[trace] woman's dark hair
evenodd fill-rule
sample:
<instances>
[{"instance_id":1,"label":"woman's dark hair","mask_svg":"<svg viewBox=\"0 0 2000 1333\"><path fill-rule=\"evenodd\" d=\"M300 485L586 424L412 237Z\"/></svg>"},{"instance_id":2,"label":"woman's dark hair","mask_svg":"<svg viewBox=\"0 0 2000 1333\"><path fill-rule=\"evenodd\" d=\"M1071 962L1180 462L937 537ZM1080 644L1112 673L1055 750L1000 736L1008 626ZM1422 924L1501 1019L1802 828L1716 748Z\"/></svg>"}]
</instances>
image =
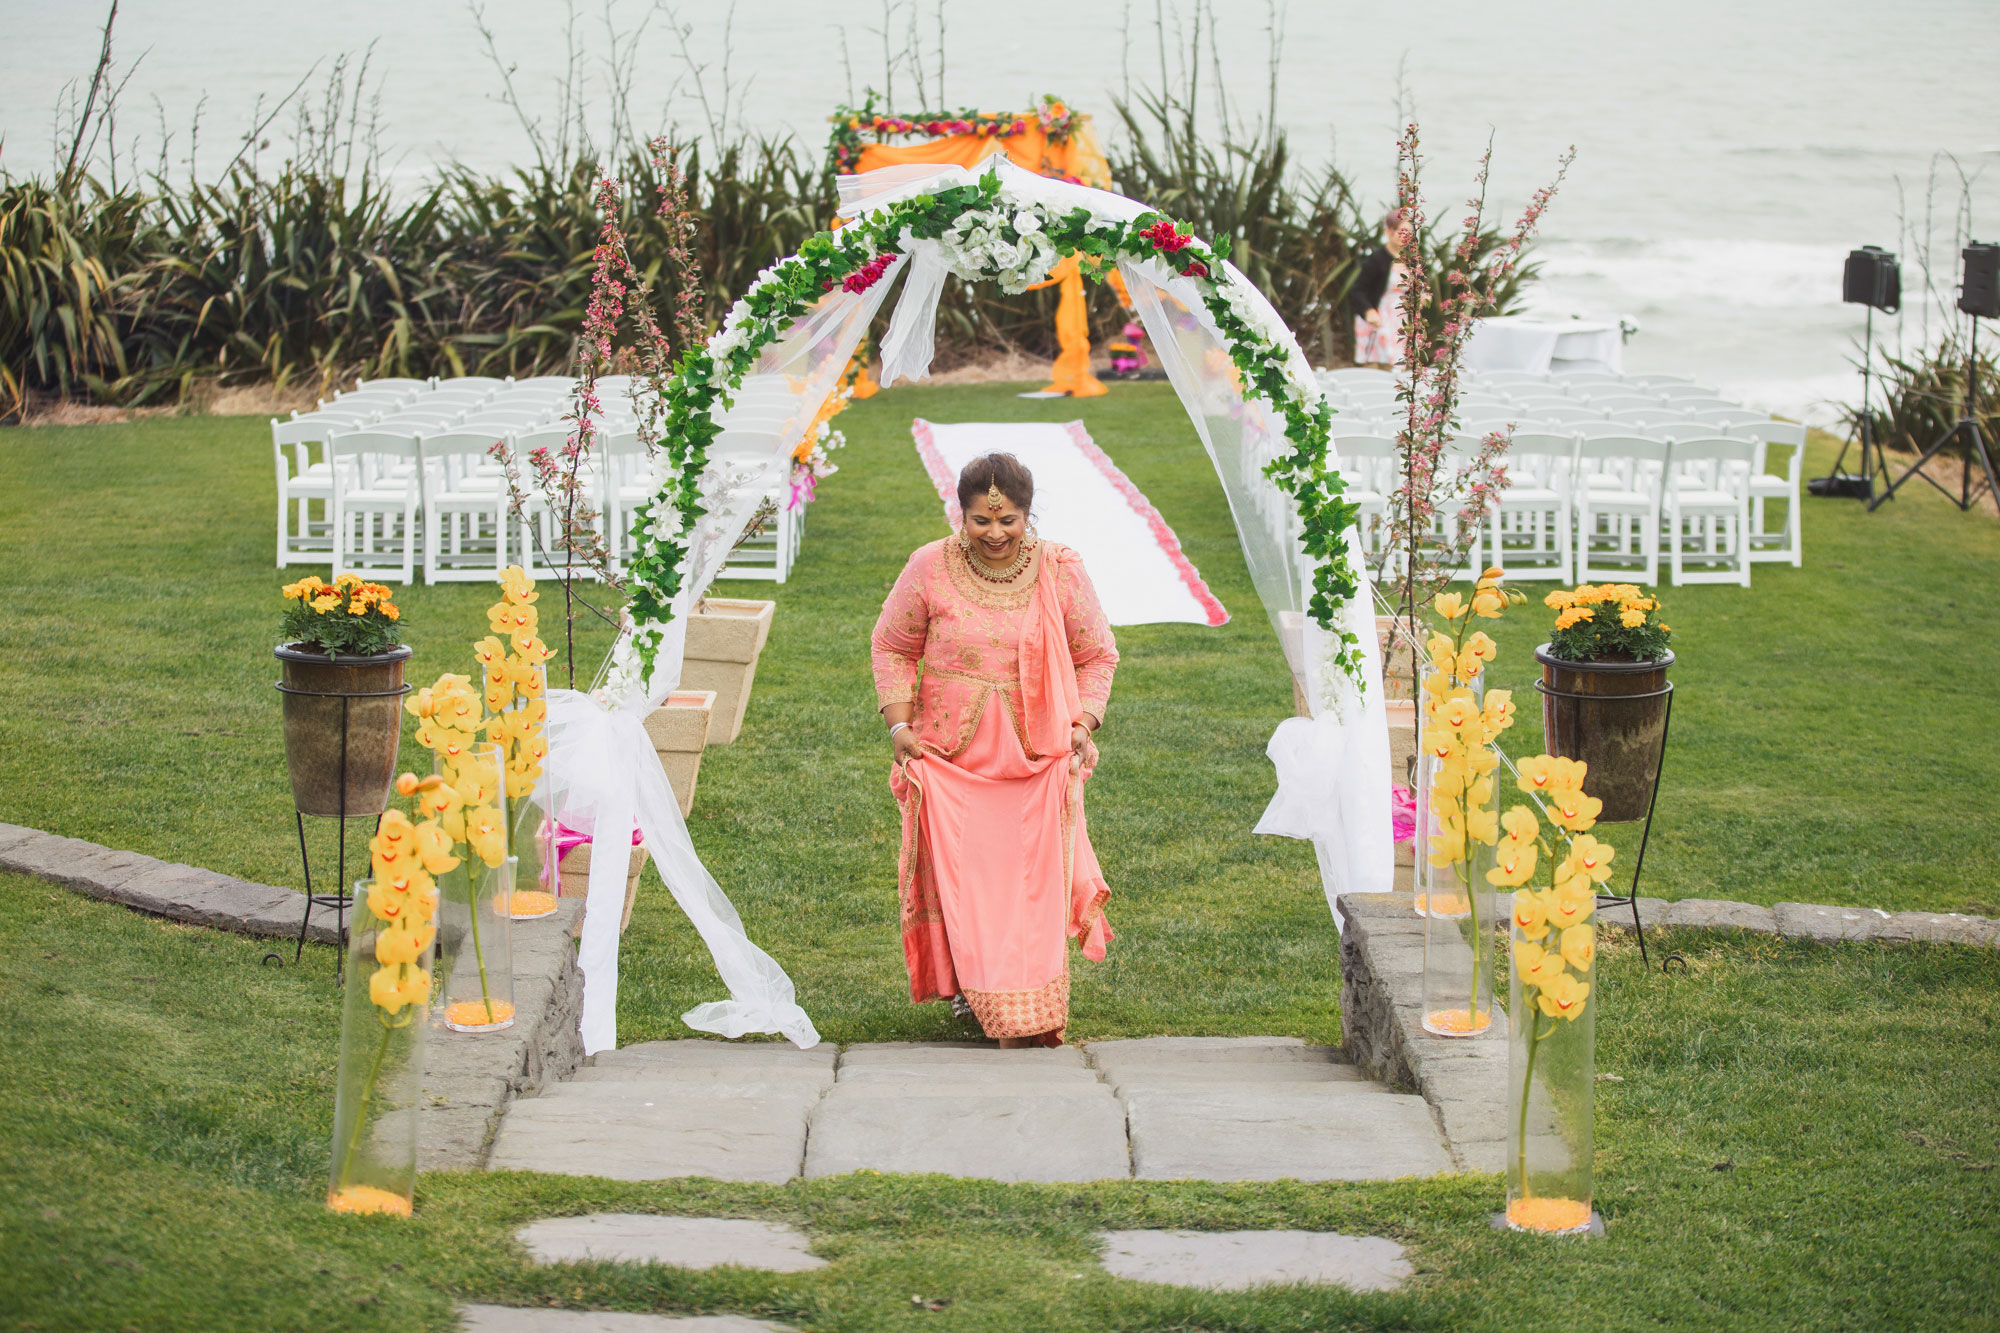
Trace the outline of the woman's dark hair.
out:
<instances>
[{"instance_id":1,"label":"woman's dark hair","mask_svg":"<svg viewBox=\"0 0 2000 1333\"><path fill-rule=\"evenodd\" d=\"M983 505L987 489L995 486L1026 515L1030 512L1034 493L1034 484L1031 472L1011 453L994 452L974 459L962 469L957 482L957 496L961 512L970 512L977 503Z\"/></svg>"},{"instance_id":2,"label":"woman's dark hair","mask_svg":"<svg viewBox=\"0 0 2000 1333\"><path fill-rule=\"evenodd\" d=\"M1384 233L1398 230L1403 227L1406 217L1406 210L1399 207L1388 212L1383 219L1381 229Z\"/></svg>"}]
</instances>

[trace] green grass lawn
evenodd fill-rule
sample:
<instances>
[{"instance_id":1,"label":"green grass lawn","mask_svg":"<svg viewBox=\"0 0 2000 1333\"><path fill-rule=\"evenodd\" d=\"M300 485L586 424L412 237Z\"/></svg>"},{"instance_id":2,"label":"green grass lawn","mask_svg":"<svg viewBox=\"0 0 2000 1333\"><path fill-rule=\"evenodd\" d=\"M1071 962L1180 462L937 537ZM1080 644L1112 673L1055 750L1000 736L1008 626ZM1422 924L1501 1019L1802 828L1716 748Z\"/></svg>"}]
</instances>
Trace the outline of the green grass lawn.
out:
<instances>
[{"instance_id":1,"label":"green grass lawn","mask_svg":"<svg viewBox=\"0 0 2000 1333\"><path fill-rule=\"evenodd\" d=\"M1029 1186L866 1174L780 1187L454 1173L423 1177L414 1222L334 1217L323 1209L336 1019L324 971L260 967L264 943L137 916L36 881L0 875L0 1236L0 1327L12 1329L444 1329L454 1300L753 1314L816 1330L1229 1330L1610 1328L1956 1329L1995 1325L1993 1250L2000 1233L2000 953L1952 947L1825 946L1671 931L1659 942L1690 958L1687 975L1641 974L1632 945L1614 935L1600 958L1599 1072L1596 1189L1607 1238L1557 1244L1490 1230L1501 1187L1494 1175L1371 1184ZM1300 1227L1392 1236L1407 1245L1419 1274L1406 1294L1366 1297L1310 1287L1210 1296L1123 1283L1093 1267L1094 1230L1154 1226L1214 1228ZM508 1239L531 1218L598 1210L765 1217L798 1223L833 1265L815 1274L683 1273L603 1265L537 1271ZM913 1308L911 1294L952 1302L943 1314Z\"/></svg>"},{"instance_id":2,"label":"green grass lawn","mask_svg":"<svg viewBox=\"0 0 2000 1333\"><path fill-rule=\"evenodd\" d=\"M1489 1232L1495 1178L1362 1186L1022 1186L862 1177L781 1188L459 1176L426 1178L416 1224L330 1218L318 1206L331 1107L334 1011L323 952L304 970L260 968L267 945L139 918L30 881L0 876L0 1109L10 1129L0 1140L0 1318L34 1328L442 1327L451 1298L755 1312L815 1328L1118 1329L1517 1328L1537 1324L1939 1328L1993 1321L2000 960L1967 950L1815 947L1682 934L1688 977L1640 976L1630 949L1607 949L1599 1069L1599 1197L1613 1234L1590 1246L1552 1247ZM867 667L867 630L907 551L944 527L906 432L912 414L943 420L1082 418L1160 509L1234 618L1227 627L1128 627L1090 814L1120 936L1107 964L1076 967L1073 1036L1279 1032L1337 1040L1338 946L1307 848L1248 833L1272 788L1263 747L1291 692L1208 463L1165 386L1122 387L1091 403L1026 403L994 387L889 392L848 412L842 473L823 485L793 582L722 589L780 602L742 740L707 754L692 832L756 939L788 967L823 1034L838 1041L964 1036L937 1007L908 1006L894 921L894 809ZM2000 528L1909 491L1872 517L1850 502L1808 502L1805 570L1759 565L1754 588L1664 589L1680 655L1674 735L1646 879L1649 894L1994 911L2000 807L1976 738L2000 709L1988 600ZM9 594L0 637L0 818L280 884L299 882L269 654L277 618L268 433L259 420L182 418L113 427L0 431L0 560ZM1303 1290L1231 1298L1172 1294L1113 1281L1088 1267L1091 1230L1152 1224L1370 1229L1412 1244L1422 1276L1409 1296L1367 1298ZM530 1269L504 1240L521 1218L610 1207L792 1217L814 1233L834 1267L800 1278ZM686 1036L676 1015L722 991L693 932L655 891L626 935L621 1038ZM467 667L490 589L450 584L402 593L417 679ZM1547 613L1533 604L1501 626L1497 683L1526 692ZM585 620L577 656L587 678L606 642ZM944 1315L912 1308L915 1292L953 1299ZM1536 745L1532 708L1509 748Z\"/></svg>"}]
</instances>

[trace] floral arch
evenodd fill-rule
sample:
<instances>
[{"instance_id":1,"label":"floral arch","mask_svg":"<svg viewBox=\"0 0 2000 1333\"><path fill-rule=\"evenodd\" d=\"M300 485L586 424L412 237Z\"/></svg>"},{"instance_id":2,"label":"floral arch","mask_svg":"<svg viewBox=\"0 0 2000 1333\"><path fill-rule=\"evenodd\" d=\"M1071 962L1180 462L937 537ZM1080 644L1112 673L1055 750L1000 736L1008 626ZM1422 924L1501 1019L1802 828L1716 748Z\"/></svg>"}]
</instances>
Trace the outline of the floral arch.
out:
<instances>
[{"instance_id":1,"label":"floral arch","mask_svg":"<svg viewBox=\"0 0 2000 1333\"><path fill-rule=\"evenodd\" d=\"M1281 787L1258 830L1312 839L1328 893L1388 886L1392 873L1386 716L1356 512L1330 454L1331 410L1294 335L1226 255L1133 199L1029 172L999 157L973 168L927 165L892 167L841 177L842 220L761 273L706 345L685 352L657 407L661 436L653 461L657 492L637 513L627 616L602 684L591 696L551 691L551 772L570 827L638 827L667 883L708 943L734 999L692 1010L686 1021L711 1031L811 1033L782 969L748 941L726 897L700 864L642 726L645 717L679 682L687 612L707 590L765 494L785 475L791 448L816 418L897 278L903 290L882 344L883 386L928 375L936 304L946 276L995 282L1012 294L1040 281L1072 254L1094 281L1119 273L1222 482L1252 576L1313 717L1285 722L1270 746ZM618 907L587 913L583 949L586 1049L613 1045ZM589 897L623 898L622 858L594 858Z\"/></svg>"}]
</instances>

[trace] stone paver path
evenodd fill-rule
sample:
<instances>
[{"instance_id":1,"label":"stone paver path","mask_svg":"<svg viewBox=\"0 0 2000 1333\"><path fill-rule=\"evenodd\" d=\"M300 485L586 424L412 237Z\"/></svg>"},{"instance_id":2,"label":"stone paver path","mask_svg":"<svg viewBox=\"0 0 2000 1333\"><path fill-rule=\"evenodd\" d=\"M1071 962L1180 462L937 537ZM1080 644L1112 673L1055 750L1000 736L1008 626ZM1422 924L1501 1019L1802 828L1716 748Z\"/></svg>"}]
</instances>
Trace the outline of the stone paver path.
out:
<instances>
[{"instance_id":1,"label":"stone paver path","mask_svg":"<svg viewBox=\"0 0 2000 1333\"><path fill-rule=\"evenodd\" d=\"M1023 1181L1079 1181L1129 1178L1362 1180L1451 1171L1453 1163L1424 1099L1391 1092L1341 1061L1339 1050L1287 1037L1141 1039L1005 1052L985 1043L875 1043L801 1050L773 1043L732 1044L703 1040L646 1043L601 1055L573 1079L511 1106L493 1147L491 1167L605 1176L633 1180L695 1176L773 1182L867 1170Z\"/></svg>"},{"instance_id":2,"label":"stone paver path","mask_svg":"<svg viewBox=\"0 0 2000 1333\"><path fill-rule=\"evenodd\" d=\"M458 1307L457 1312L467 1333L790 1333L786 1326L731 1315L675 1316L620 1312L563 1310L470 1304Z\"/></svg>"},{"instance_id":3,"label":"stone paver path","mask_svg":"<svg viewBox=\"0 0 2000 1333\"><path fill-rule=\"evenodd\" d=\"M1105 1268L1112 1275L1138 1281L1236 1292L1265 1284L1336 1284L1361 1292L1399 1289L1413 1272L1401 1245L1385 1238L1302 1231L1258 1231L1212 1232L1140 1230L1101 1233Z\"/></svg>"},{"instance_id":4,"label":"stone paver path","mask_svg":"<svg viewBox=\"0 0 2000 1333\"><path fill-rule=\"evenodd\" d=\"M593 1214L540 1220L518 1229L516 1237L539 1263L600 1262L656 1263L689 1269L704 1269L727 1264L782 1273L805 1272L825 1267L827 1261L809 1252L809 1238L792 1226L753 1220L630 1214Z\"/></svg>"}]
</instances>

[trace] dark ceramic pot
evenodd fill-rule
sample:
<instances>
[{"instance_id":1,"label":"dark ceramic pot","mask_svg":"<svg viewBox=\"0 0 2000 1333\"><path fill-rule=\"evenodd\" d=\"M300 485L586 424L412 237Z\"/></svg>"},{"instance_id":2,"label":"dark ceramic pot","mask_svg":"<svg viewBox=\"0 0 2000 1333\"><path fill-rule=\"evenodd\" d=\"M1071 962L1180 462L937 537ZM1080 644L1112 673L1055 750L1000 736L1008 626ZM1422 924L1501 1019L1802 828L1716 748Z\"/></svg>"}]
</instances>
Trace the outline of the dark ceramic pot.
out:
<instances>
[{"instance_id":1,"label":"dark ceramic pot","mask_svg":"<svg viewBox=\"0 0 2000 1333\"><path fill-rule=\"evenodd\" d=\"M1536 649L1535 657L1543 668L1543 722L1547 754L1583 761L1588 767L1584 791L1603 802L1600 822L1629 822L1644 819L1649 808L1665 735L1667 708L1667 671L1676 659L1671 651L1652 661L1566 661L1550 655L1547 642Z\"/></svg>"},{"instance_id":2,"label":"dark ceramic pot","mask_svg":"<svg viewBox=\"0 0 2000 1333\"><path fill-rule=\"evenodd\" d=\"M385 811L397 764L403 708L403 667L414 651L402 644L380 655L334 655L299 645L280 645L273 650L281 663L286 755L296 807L303 814L319 816L369 816ZM346 782L344 806L340 784L344 767Z\"/></svg>"}]
</instances>

